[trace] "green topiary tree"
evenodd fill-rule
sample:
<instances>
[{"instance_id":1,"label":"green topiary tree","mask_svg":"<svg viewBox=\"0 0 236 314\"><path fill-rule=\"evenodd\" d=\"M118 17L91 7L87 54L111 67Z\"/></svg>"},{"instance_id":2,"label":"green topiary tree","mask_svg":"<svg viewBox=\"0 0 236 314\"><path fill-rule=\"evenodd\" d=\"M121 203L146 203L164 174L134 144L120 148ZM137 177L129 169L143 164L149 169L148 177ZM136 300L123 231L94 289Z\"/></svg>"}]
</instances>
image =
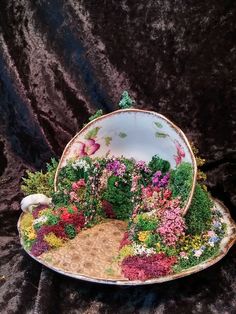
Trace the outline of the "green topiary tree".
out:
<instances>
[{"instance_id":1,"label":"green topiary tree","mask_svg":"<svg viewBox=\"0 0 236 314\"><path fill-rule=\"evenodd\" d=\"M120 99L119 105L120 109L126 109L132 107L132 106L135 101L131 99L127 91L124 91L122 94L121 101Z\"/></svg>"},{"instance_id":2,"label":"green topiary tree","mask_svg":"<svg viewBox=\"0 0 236 314\"><path fill-rule=\"evenodd\" d=\"M200 234L208 229L211 221L211 209L213 205L213 203L209 196L208 192L202 188L200 184L197 183L194 193L191 205L189 208L185 218L188 233L191 234L196 235Z\"/></svg>"}]
</instances>

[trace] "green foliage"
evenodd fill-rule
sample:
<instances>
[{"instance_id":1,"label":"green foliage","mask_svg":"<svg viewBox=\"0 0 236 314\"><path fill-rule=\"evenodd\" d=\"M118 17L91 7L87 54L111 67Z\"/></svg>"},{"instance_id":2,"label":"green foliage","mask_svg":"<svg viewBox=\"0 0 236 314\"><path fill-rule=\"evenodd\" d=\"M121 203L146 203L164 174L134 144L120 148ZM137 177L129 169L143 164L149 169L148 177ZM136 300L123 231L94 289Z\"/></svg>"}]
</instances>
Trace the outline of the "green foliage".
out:
<instances>
[{"instance_id":1,"label":"green foliage","mask_svg":"<svg viewBox=\"0 0 236 314\"><path fill-rule=\"evenodd\" d=\"M218 254L219 250L219 245L215 245L214 247L207 247L203 252L201 256L199 257L194 256L194 253L191 253L188 257L188 259L182 258L179 261L173 268L174 272L177 273L178 273L184 270L197 265L213 257Z\"/></svg>"},{"instance_id":2,"label":"green foliage","mask_svg":"<svg viewBox=\"0 0 236 314\"><path fill-rule=\"evenodd\" d=\"M89 121L91 121L103 115L103 110L101 109L97 111L95 111L97 112L89 117Z\"/></svg>"},{"instance_id":3,"label":"green foliage","mask_svg":"<svg viewBox=\"0 0 236 314\"><path fill-rule=\"evenodd\" d=\"M68 194L65 194L64 191L58 190L57 192L53 192L52 195L52 201L54 205L59 207L62 206L67 206L69 202L70 198Z\"/></svg>"},{"instance_id":4,"label":"green foliage","mask_svg":"<svg viewBox=\"0 0 236 314\"><path fill-rule=\"evenodd\" d=\"M116 215L117 220L118 219L124 220L129 219L129 218L133 209L132 196L132 192L130 191L131 187L131 182L127 179L125 184L124 179L115 176L111 176L108 180L108 184L106 189L102 196L102 199L106 200L111 204Z\"/></svg>"},{"instance_id":5,"label":"green foliage","mask_svg":"<svg viewBox=\"0 0 236 314\"><path fill-rule=\"evenodd\" d=\"M161 240L160 239L160 238L159 234L155 233L157 234L150 233L152 234L148 235L148 236L144 243L145 243L145 244L148 248L155 247L156 247L156 243Z\"/></svg>"},{"instance_id":6,"label":"green foliage","mask_svg":"<svg viewBox=\"0 0 236 314\"><path fill-rule=\"evenodd\" d=\"M88 171L85 171L84 168L76 167L72 167L73 161L70 161L67 165L60 170L58 180L58 189L61 190L63 189L70 190L72 182L75 182L81 179L85 179L86 182L88 178ZM85 160L87 163L91 164L91 160L89 158L85 157L82 159Z\"/></svg>"},{"instance_id":7,"label":"green foliage","mask_svg":"<svg viewBox=\"0 0 236 314\"><path fill-rule=\"evenodd\" d=\"M200 235L203 231L207 230L211 221L211 209L213 205L213 203L208 194L200 185L201 184L197 184L194 193L191 205L189 208L187 213L185 217L188 233L195 235L198 234Z\"/></svg>"},{"instance_id":8,"label":"green foliage","mask_svg":"<svg viewBox=\"0 0 236 314\"><path fill-rule=\"evenodd\" d=\"M44 173L41 171L32 172L28 170L26 171L27 177L23 178L23 183L21 186L21 188L25 195L35 194L36 193L40 193L44 194L49 197L51 197L54 187L53 188L54 177L58 163L53 157L50 164L47 164L47 171L48 172Z\"/></svg>"},{"instance_id":9,"label":"green foliage","mask_svg":"<svg viewBox=\"0 0 236 314\"><path fill-rule=\"evenodd\" d=\"M121 162L124 164L125 164L126 168L126 173L130 173L132 172L134 168L135 162L133 159L130 159L122 158Z\"/></svg>"},{"instance_id":10,"label":"green foliage","mask_svg":"<svg viewBox=\"0 0 236 314\"><path fill-rule=\"evenodd\" d=\"M59 221L60 220L58 216L56 216L51 213L47 215L47 224L50 225L56 225Z\"/></svg>"},{"instance_id":11,"label":"green foliage","mask_svg":"<svg viewBox=\"0 0 236 314\"><path fill-rule=\"evenodd\" d=\"M69 239L73 239L76 235L77 233L74 226L71 224L67 224L65 227L65 231Z\"/></svg>"},{"instance_id":12,"label":"green foliage","mask_svg":"<svg viewBox=\"0 0 236 314\"><path fill-rule=\"evenodd\" d=\"M181 198L181 205L183 206L188 198L192 187L193 173L192 165L190 163L186 162L182 162L176 169L171 171L170 182L170 188L172 192L172 195L174 198L180 196Z\"/></svg>"},{"instance_id":13,"label":"green foliage","mask_svg":"<svg viewBox=\"0 0 236 314\"><path fill-rule=\"evenodd\" d=\"M170 163L166 160L164 160L157 155L154 155L148 165L152 172L155 173L156 171L160 171L164 174L169 171L170 167Z\"/></svg>"},{"instance_id":14,"label":"green foliage","mask_svg":"<svg viewBox=\"0 0 236 314\"><path fill-rule=\"evenodd\" d=\"M135 101L130 98L128 93L129 92L125 91L123 93L120 101L119 104L120 109L126 109L132 107L132 106Z\"/></svg>"},{"instance_id":15,"label":"green foliage","mask_svg":"<svg viewBox=\"0 0 236 314\"><path fill-rule=\"evenodd\" d=\"M23 235L23 240L24 246L26 250L30 250L32 246L35 241L36 240L29 240L28 237L24 236Z\"/></svg>"},{"instance_id":16,"label":"green foliage","mask_svg":"<svg viewBox=\"0 0 236 314\"><path fill-rule=\"evenodd\" d=\"M148 217L146 217L143 215L138 215L137 223L136 224L136 228L140 231L152 231L156 230L158 223L157 219Z\"/></svg>"}]
</instances>

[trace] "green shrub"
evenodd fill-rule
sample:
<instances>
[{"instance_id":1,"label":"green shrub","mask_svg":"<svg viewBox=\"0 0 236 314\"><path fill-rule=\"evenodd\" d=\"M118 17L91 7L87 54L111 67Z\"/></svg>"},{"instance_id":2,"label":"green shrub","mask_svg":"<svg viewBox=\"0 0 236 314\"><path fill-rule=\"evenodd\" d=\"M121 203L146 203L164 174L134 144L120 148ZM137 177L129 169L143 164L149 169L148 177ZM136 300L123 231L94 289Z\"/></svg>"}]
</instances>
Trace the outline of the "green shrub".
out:
<instances>
[{"instance_id":1,"label":"green shrub","mask_svg":"<svg viewBox=\"0 0 236 314\"><path fill-rule=\"evenodd\" d=\"M164 174L169 171L170 167L170 163L166 160L164 160L157 155L154 155L148 165L152 172L154 173L159 170L160 171Z\"/></svg>"},{"instance_id":2,"label":"green shrub","mask_svg":"<svg viewBox=\"0 0 236 314\"><path fill-rule=\"evenodd\" d=\"M136 228L140 231L152 231L156 230L158 224L157 219L152 218L148 217L144 217L143 215L139 215L138 218L136 225Z\"/></svg>"},{"instance_id":3,"label":"green shrub","mask_svg":"<svg viewBox=\"0 0 236 314\"><path fill-rule=\"evenodd\" d=\"M26 171L27 177L22 178L23 180L23 184L21 185L21 189L25 195L35 194L36 193L40 193L44 194L50 198L52 194L54 189L54 178L58 163L55 159L51 159L51 163L47 165L47 171L48 172L44 173L41 171L32 172L28 170Z\"/></svg>"},{"instance_id":4,"label":"green shrub","mask_svg":"<svg viewBox=\"0 0 236 314\"><path fill-rule=\"evenodd\" d=\"M66 234L69 238L69 239L73 239L76 235L77 233L74 226L72 224L68 224L65 226L65 230Z\"/></svg>"},{"instance_id":5,"label":"green shrub","mask_svg":"<svg viewBox=\"0 0 236 314\"><path fill-rule=\"evenodd\" d=\"M132 198L133 194L130 190L131 188L131 182L127 180L126 181L128 182L124 183L123 179L115 176L111 176L108 180L107 188L106 189L101 198L111 203L113 211L115 212L117 220L118 219L124 220L129 219L129 218L132 212L133 208Z\"/></svg>"},{"instance_id":6,"label":"green shrub","mask_svg":"<svg viewBox=\"0 0 236 314\"><path fill-rule=\"evenodd\" d=\"M180 196L181 198L181 205L183 206L188 198L192 187L193 175L192 165L190 163L186 162L182 162L176 169L171 171L170 182L170 188L172 192L172 195L174 198Z\"/></svg>"},{"instance_id":7,"label":"green shrub","mask_svg":"<svg viewBox=\"0 0 236 314\"><path fill-rule=\"evenodd\" d=\"M203 189L200 185L201 184L197 184L194 193L191 205L189 208L185 217L187 228L188 233L195 235L200 234L208 229L211 221L211 209L213 205L212 201L209 197L208 192Z\"/></svg>"}]
</instances>

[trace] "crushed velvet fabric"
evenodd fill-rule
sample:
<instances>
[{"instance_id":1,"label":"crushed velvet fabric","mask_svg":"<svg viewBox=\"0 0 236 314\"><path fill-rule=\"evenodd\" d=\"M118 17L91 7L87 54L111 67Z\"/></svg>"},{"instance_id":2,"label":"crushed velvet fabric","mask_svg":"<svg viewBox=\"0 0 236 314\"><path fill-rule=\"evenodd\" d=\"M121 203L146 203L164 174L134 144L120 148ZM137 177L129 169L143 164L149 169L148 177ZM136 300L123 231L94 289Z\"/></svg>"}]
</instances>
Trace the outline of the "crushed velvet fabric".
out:
<instances>
[{"instance_id":1,"label":"crushed velvet fabric","mask_svg":"<svg viewBox=\"0 0 236 314\"><path fill-rule=\"evenodd\" d=\"M52 156L60 157L65 145L87 120L90 114L101 108L106 112L116 109L122 90L127 90L136 101L136 107L155 110L165 115L175 122L199 148L201 156L208 160L204 168L208 176L207 184L212 194L227 204L235 220L236 190L236 88L236 3L232 0L194 1L172 0L142 1L120 0L99 1L85 0L52 1L0 0L0 200L0 313L197 313L236 313L236 246L232 248L227 256L216 265L200 273L176 281L158 285L130 288L105 286L69 279L46 269L26 255L20 246L16 226L20 214L19 203L21 198L20 183L26 169L42 169Z\"/></svg>"}]
</instances>

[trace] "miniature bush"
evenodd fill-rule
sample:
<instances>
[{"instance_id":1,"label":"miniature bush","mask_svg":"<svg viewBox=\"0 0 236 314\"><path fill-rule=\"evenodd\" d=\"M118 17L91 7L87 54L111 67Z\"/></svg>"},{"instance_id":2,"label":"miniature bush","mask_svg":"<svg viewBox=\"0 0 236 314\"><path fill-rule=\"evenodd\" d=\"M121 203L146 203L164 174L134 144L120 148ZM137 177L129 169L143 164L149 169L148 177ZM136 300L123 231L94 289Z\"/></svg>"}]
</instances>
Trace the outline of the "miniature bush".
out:
<instances>
[{"instance_id":1,"label":"miniature bush","mask_svg":"<svg viewBox=\"0 0 236 314\"><path fill-rule=\"evenodd\" d=\"M145 217L145 215L138 215L138 220L137 218L136 226L137 230L148 231L152 231L156 230L158 224L157 219L148 217Z\"/></svg>"},{"instance_id":2,"label":"miniature bush","mask_svg":"<svg viewBox=\"0 0 236 314\"><path fill-rule=\"evenodd\" d=\"M154 155L148 165L152 172L161 171L163 175L164 174L169 171L170 167L170 163L166 160L164 160L157 155Z\"/></svg>"},{"instance_id":3,"label":"miniature bush","mask_svg":"<svg viewBox=\"0 0 236 314\"><path fill-rule=\"evenodd\" d=\"M47 165L47 172L45 173L41 172L43 171L32 172L28 170L26 171L27 177L23 178L23 183L21 186L21 190L25 193L23 194L28 195L36 193L40 193L44 194L49 197L50 197L53 192L53 186L54 178L56 170L58 163L55 159L51 159L51 163Z\"/></svg>"},{"instance_id":4,"label":"miniature bush","mask_svg":"<svg viewBox=\"0 0 236 314\"><path fill-rule=\"evenodd\" d=\"M186 162L182 162L176 169L171 171L170 182L170 188L172 192L172 195L174 198L180 196L181 198L181 205L184 205L185 201L188 199L192 186L192 177L193 173L192 166L190 163Z\"/></svg>"},{"instance_id":5,"label":"miniature bush","mask_svg":"<svg viewBox=\"0 0 236 314\"><path fill-rule=\"evenodd\" d=\"M131 187L131 183L127 178L126 183L125 183L123 179L119 177L115 176L111 176L108 180L107 188L106 189L102 196L102 199L105 200L110 203L117 219L125 220L129 218L133 209L132 196L132 192L130 191Z\"/></svg>"},{"instance_id":6,"label":"miniature bush","mask_svg":"<svg viewBox=\"0 0 236 314\"><path fill-rule=\"evenodd\" d=\"M200 234L204 231L208 229L211 219L211 209L213 205L213 203L208 194L200 185L201 184L197 184L194 193L191 205L189 208L187 213L185 217L185 221L187 226L187 229L188 233L195 235L196 234Z\"/></svg>"}]
</instances>

